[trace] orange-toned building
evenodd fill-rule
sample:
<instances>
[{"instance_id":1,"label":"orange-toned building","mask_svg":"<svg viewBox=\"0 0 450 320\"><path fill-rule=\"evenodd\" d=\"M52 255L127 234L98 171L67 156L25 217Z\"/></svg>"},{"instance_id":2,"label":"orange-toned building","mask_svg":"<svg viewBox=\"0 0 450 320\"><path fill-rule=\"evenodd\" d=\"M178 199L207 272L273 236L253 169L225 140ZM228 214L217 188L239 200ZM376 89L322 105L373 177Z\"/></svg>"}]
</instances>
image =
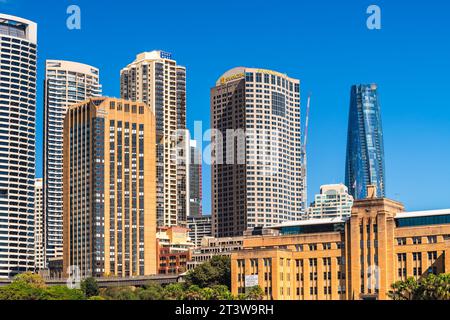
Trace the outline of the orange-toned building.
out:
<instances>
[{"instance_id":1,"label":"orange-toned building","mask_svg":"<svg viewBox=\"0 0 450 320\"><path fill-rule=\"evenodd\" d=\"M155 118L153 112L146 104L111 98L93 98L69 107L64 122L64 244L63 266L66 274L69 267L78 268L81 277L117 276L122 277L148 275L156 274L156 183Z\"/></svg>"},{"instance_id":2,"label":"orange-toned building","mask_svg":"<svg viewBox=\"0 0 450 320\"><path fill-rule=\"evenodd\" d=\"M247 288L258 284L264 292L266 299L285 300L338 300L361 299L388 299L387 293L394 282L412 277L419 278L431 273L450 273L450 210L429 211L405 213L402 203L379 197L355 201L350 218L321 219L288 223L274 227L272 234L245 237L242 251L232 253L232 294L244 293Z\"/></svg>"},{"instance_id":3,"label":"orange-toned building","mask_svg":"<svg viewBox=\"0 0 450 320\"><path fill-rule=\"evenodd\" d=\"M187 264L191 259L192 254L191 249L193 249L195 245L191 241L189 237L189 229L177 226L170 227L162 227L158 228L157 237L157 250L158 274L180 274L187 271Z\"/></svg>"}]
</instances>

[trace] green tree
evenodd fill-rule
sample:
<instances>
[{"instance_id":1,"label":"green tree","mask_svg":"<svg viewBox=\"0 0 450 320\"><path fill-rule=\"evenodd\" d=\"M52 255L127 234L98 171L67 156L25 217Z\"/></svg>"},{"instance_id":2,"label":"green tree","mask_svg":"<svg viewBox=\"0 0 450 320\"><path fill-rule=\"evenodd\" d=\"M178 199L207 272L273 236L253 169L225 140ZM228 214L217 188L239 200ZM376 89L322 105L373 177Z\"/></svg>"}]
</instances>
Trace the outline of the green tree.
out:
<instances>
[{"instance_id":1,"label":"green tree","mask_svg":"<svg viewBox=\"0 0 450 320\"><path fill-rule=\"evenodd\" d=\"M165 300L183 300L184 298L185 287L183 284L179 283L174 283L167 285L164 289L164 296Z\"/></svg>"},{"instance_id":2,"label":"green tree","mask_svg":"<svg viewBox=\"0 0 450 320\"><path fill-rule=\"evenodd\" d=\"M227 286L223 285L215 285L217 286L213 286L210 288L206 288L203 290L210 289L212 290L212 295L210 298L210 300L234 300L234 298Z\"/></svg>"},{"instance_id":3,"label":"green tree","mask_svg":"<svg viewBox=\"0 0 450 320\"><path fill-rule=\"evenodd\" d=\"M204 291L206 289L201 289L201 288L195 285L191 285L186 291L183 296L183 300L206 300L205 298L205 294L207 295L208 293Z\"/></svg>"},{"instance_id":4,"label":"green tree","mask_svg":"<svg viewBox=\"0 0 450 320\"><path fill-rule=\"evenodd\" d=\"M81 289L87 298L89 298L93 296L98 296L99 294L99 287L97 282L94 277L90 277L81 282Z\"/></svg>"},{"instance_id":5,"label":"green tree","mask_svg":"<svg viewBox=\"0 0 450 320\"><path fill-rule=\"evenodd\" d=\"M260 286L254 286L256 287L249 288L247 292L245 293L244 298L246 300L263 300L264 294L264 293Z\"/></svg>"},{"instance_id":6,"label":"green tree","mask_svg":"<svg viewBox=\"0 0 450 320\"><path fill-rule=\"evenodd\" d=\"M443 274L437 275L431 274L426 277L421 278L420 280L416 280L413 278L409 278L404 281L399 281L393 284L388 294L389 297L394 300L450 300L450 274Z\"/></svg>"},{"instance_id":7,"label":"green tree","mask_svg":"<svg viewBox=\"0 0 450 320\"><path fill-rule=\"evenodd\" d=\"M103 290L101 292L101 296L108 300L139 300L139 298L136 293L136 289L133 287L110 287Z\"/></svg>"},{"instance_id":8,"label":"green tree","mask_svg":"<svg viewBox=\"0 0 450 320\"><path fill-rule=\"evenodd\" d=\"M46 299L46 286L44 280L38 275L33 274L28 272L23 274L16 275L14 279L10 285L0 288L0 300L42 300Z\"/></svg>"},{"instance_id":9,"label":"green tree","mask_svg":"<svg viewBox=\"0 0 450 320\"><path fill-rule=\"evenodd\" d=\"M45 291L45 300L85 300L86 297L82 290L76 289L71 289L66 286L49 286Z\"/></svg>"},{"instance_id":10,"label":"green tree","mask_svg":"<svg viewBox=\"0 0 450 320\"><path fill-rule=\"evenodd\" d=\"M43 300L46 298L45 289L41 288L34 287L29 284L21 282L14 282L9 285L1 288L0 289L0 300Z\"/></svg>"},{"instance_id":11,"label":"green tree","mask_svg":"<svg viewBox=\"0 0 450 320\"><path fill-rule=\"evenodd\" d=\"M214 256L211 260L202 264L198 266L194 269L189 272L186 276L186 283L188 286L195 285L199 286L201 288L211 287L217 285L224 285L231 289L231 262L229 257L225 256Z\"/></svg>"},{"instance_id":12,"label":"green tree","mask_svg":"<svg viewBox=\"0 0 450 320\"><path fill-rule=\"evenodd\" d=\"M27 284L34 288L45 289L46 287L45 281L44 281L42 277L36 274L34 274L30 272L26 272L26 273L19 274L15 276L13 282L22 284Z\"/></svg>"},{"instance_id":13,"label":"green tree","mask_svg":"<svg viewBox=\"0 0 450 320\"><path fill-rule=\"evenodd\" d=\"M149 283L143 288L137 292L137 294L140 300L164 300L164 290L161 285L160 285L156 283Z\"/></svg>"}]
</instances>

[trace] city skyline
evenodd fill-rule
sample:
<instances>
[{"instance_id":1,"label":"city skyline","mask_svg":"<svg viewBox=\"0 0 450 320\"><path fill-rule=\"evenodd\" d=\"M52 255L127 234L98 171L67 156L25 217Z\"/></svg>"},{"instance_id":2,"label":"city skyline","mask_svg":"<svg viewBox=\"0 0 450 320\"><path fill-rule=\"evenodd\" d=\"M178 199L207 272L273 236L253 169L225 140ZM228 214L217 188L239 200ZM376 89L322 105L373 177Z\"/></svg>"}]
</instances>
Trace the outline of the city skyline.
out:
<instances>
[{"instance_id":1,"label":"city skyline","mask_svg":"<svg viewBox=\"0 0 450 320\"><path fill-rule=\"evenodd\" d=\"M332 23L325 23L321 29L319 25L309 25L307 30L317 27L316 33L323 37L328 34L338 36L327 38L331 43L326 48L340 40L344 40L342 45L348 44L347 32L361 41L361 51L354 51L342 65L349 69L346 75L340 73L342 67L333 66L324 72L330 64L318 65L323 53L316 60L302 51L297 52L299 62L293 62L295 48L305 49L307 45L282 44L277 52L264 51L265 46L258 47L258 54L253 56L240 52L224 51L228 56L218 60L213 69L209 64L207 70L196 62L197 54L202 47L185 49L174 44L177 38L151 37L140 43L130 41L130 46L122 52L110 54L115 64L110 65L112 60L103 61L101 56L83 53L77 48L68 48L69 42L94 41L92 34L96 28L91 14L98 5L80 1L84 22L80 31L71 31L65 28L64 3L48 9L56 15L61 14L61 21L44 21L42 10L36 9L35 4L23 5L24 1L13 1L3 6L6 12L27 18L43 25L40 29L40 40L38 83L38 119L37 176L41 176L42 138L42 91L43 61L48 58L73 60L98 66L105 80L104 93L111 96L119 96L117 82L120 66L125 65L139 52L155 49L163 49L173 52L177 60L188 68L188 126L191 130L197 116L206 123L210 121L201 115L207 108L208 90L219 75L233 65L262 66L284 72L301 79L305 90L313 93L308 152L309 171L308 175L310 200L321 184L344 182L344 171L348 99L348 89L355 83L376 82L380 88L386 152L386 163L389 186L387 196L404 202L409 211L427 208L443 208L449 206L445 182L450 173L445 161L447 149L440 147L448 142L449 130L447 114L443 107L446 102L444 93L448 83L444 75L449 66L443 60L449 51L448 46L439 44L435 41L445 33L438 18L433 25L422 26L434 31L433 36L423 41L434 49L438 46L442 49L431 58L424 49L415 47L408 37L399 42L412 50L408 53L392 41L403 31L402 25L405 21L393 22L392 11L400 12L400 6L386 3L382 7L387 11L382 30L378 32L365 29L364 5L344 5L346 10L337 10L339 16L361 15L360 20L338 23L335 31L322 32ZM383 41L383 36L388 37L388 44L394 47L390 55L379 49L367 53L368 45L363 40L377 44ZM209 212L209 168L204 168L204 211ZM313 5L296 7L302 17L310 11L320 11L324 5L323 1L321 5ZM48 44L55 37L48 34L63 35L67 38L58 48ZM114 15L118 8L113 4L108 8L102 8ZM343 56L339 52L329 60L334 64ZM412 4L412 16L418 15L418 8ZM101 36L107 40L114 35L106 32ZM289 59L278 61L282 51ZM319 23L324 23L329 14L324 13ZM264 6L260 9L263 16L267 16L267 10ZM334 135L321 133L325 127ZM268 30L266 26L264 30L270 34L280 29ZM371 67L366 66L365 59L371 59ZM318 50L317 44L310 43L313 50ZM305 34L298 28L291 32ZM363 51L368 55L363 58L358 57ZM394 65L397 72L388 72ZM306 36L305 42L311 41L311 36ZM440 71L429 72L437 66ZM420 30L418 26L411 25L414 30ZM423 14L429 16L430 12L424 10ZM424 105L430 105L424 113ZM334 157L322 157L331 153ZM400 94L407 89L408 95ZM412 65L421 72L412 70ZM350 28L356 28L355 32L350 32ZM301 102L305 105L305 94ZM339 81L334 81L339 73ZM421 37L425 32L418 32ZM389 57L394 61L388 63ZM254 41L247 45L255 45Z\"/></svg>"}]
</instances>

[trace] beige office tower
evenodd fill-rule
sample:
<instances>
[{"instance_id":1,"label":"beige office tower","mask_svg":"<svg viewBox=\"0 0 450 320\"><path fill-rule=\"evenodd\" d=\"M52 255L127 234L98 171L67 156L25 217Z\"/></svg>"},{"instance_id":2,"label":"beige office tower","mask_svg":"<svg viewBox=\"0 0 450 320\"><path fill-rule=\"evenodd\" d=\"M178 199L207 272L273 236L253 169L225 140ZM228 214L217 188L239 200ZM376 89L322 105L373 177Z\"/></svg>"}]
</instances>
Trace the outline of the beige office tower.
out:
<instances>
[{"instance_id":1,"label":"beige office tower","mask_svg":"<svg viewBox=\"0 0 450 320\"><path fill-rule=\"evenodd\" d=\"M178 161L180 156L176 148L177 142L176 133L178 129L182 130L186 129L186 72L185 68L177 65L176 61L172 59L171 54L161 51L153 51L138 54L136 60L121 70L121 97L128 100L144 102L149 105L156 117L157 147L157 220L158 226L166 226L185 225L186 213L182 211L186 209L186 169L182 161Z\"/></svg>"},{"instance_id":2,"label":"beige office tower","mask_svg":"<svg viewBox=\"0 0 450 320\"><path fill-rule=\"evenodd\" d=\"M300 220L305 208L303 196L303 175L301 163L300 81L270 70L240 67L229 70L222 76L211 91L212 157L212 193L213 235L217 237L241 236L244 231L249 228L265 227L289 221Z\"/></svg>"},{"instance_id":3,"label":"beige office tower","mask_svg":"<svg viewBox=\"0 0 450 320\"><path fill-rule=\"evenodd\" d=\"M64 269L64 273L76 273L78 267L81 277L94 276L115 276L124 277L156 274L156 214L154 205L156 196L155 156L155 118L149 107L143 103L110 98L93 98L69 107L64 123Z\"/></svg>"}]
</instances>

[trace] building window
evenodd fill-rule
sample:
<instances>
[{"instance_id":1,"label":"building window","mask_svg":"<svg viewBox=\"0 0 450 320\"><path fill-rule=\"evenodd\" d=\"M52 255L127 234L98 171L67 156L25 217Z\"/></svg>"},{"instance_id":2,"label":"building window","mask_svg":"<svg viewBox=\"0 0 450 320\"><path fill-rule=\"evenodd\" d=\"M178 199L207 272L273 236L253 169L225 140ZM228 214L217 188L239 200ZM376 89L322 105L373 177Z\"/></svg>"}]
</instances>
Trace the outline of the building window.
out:
<instances>
[{"instance_id":1,"label":"building window","mask_svg":"<svg viewBox=\"0 0 450 320\"><path fill-rule=\"evenodd\" d=\"M428 259L431 260L436 260L437 258L437 252L435 251L431 251L433 252L428 252Z\"/></svg>"},{"instance_id":2,"label":"building window","mask_svg":"<svg viewBox=\"0 0 450 320\"><path fill-rule=\"evenodd\" d=\"M414 245L418 245L422 243L422 241L421 237L413 237L413 243Z\"/></svg>"},{"instance_id":3,"label":"building window","mask_svg":"<svg viewBox=\"0 0 450 320\"><path fill-rule=\"evenodd\" d=\"M416 261L420 261L422 260L422 256L421 252L414 252L413 255L413 260Z\"/></svg>"}]
</instances>

